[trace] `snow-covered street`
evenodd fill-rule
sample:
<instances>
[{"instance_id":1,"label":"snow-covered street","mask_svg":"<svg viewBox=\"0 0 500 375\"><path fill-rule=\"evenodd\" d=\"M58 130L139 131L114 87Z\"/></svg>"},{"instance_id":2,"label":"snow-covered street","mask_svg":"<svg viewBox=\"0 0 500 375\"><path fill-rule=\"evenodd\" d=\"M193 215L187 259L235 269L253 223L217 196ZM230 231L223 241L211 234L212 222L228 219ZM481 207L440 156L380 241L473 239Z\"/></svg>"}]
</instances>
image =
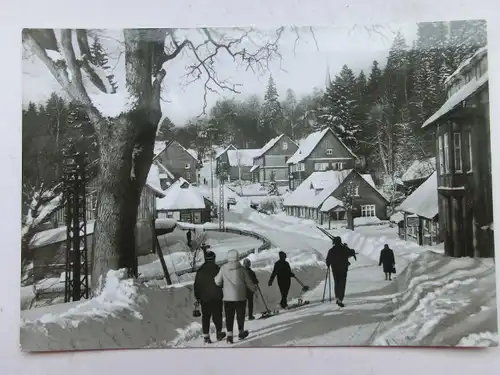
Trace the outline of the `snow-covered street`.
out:
<instances>
[{"instance_id":1,"label":"snow-covered street","mask_svg":"<svg viewBox=\"0 0 500 375\"><path fill-rule=\"evenodd\" d=\"M272 248L249 256L265 298L271 309L276 307L280 298L277 286L267 287L267 281L279 250L285 251L294 274L311 289L301 296L301 286L293 281L289 296L292 301L300 297L311 301L309 305L286 311L268 319L247 321L245 325L251 335L243 341L236 341L234 346L374 345L415 346L496 345L498 337L491 333L497 332L494 266L493 259L445 258L440 248L426 248L397 239L396 228L390 228L388 224L358 227L353 232L340 228L330 232L340 235L345 243L358 252L357 261L353 261L348 275L345 304L343 309L328 301L328 288L326 288L326 302L322 303L326 271L324 259L332 242L315 227L314 222L283 215L264 215L250 208L246 199L241 198L233 209L226 213L226 225L261 234L272 242ZM160 280L136 286L117 284L115 294L122 296L120 306L114 306L110 295L99 303L92 300L73 307L73 311L62 312L63 305L23 311L24 323L21 330L21 345L27 350L45 350L71 347L75 349L129 347L199 347L204 345L201 338L201 321L193 317L192 275L187 275L177 284L167 288ZM394 281L386 281L378 262L379 251L387 242L395 251L398 273ZM214 242L214 251L220 254L232 248L242 249L243 244L222 241L220 250ZM260 297L255 302L256 317L265 309ZM214 343L210 346L228 346L225 342Z\"/></svg>"}]
</instances>

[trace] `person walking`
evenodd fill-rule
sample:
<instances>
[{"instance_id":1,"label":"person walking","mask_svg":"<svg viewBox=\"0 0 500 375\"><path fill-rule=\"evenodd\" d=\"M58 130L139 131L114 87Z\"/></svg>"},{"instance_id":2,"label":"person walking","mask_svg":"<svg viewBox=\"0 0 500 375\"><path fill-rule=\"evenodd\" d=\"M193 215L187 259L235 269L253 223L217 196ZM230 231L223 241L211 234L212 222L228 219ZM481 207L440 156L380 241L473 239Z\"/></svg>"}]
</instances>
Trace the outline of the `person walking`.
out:
<instances>
[{"instance_id":1,"label":"person walking","mask_svg":"<svg viewBox=\"0 0 500 375\"><path fill-rule=\"evenodd\" d=\"M242 339L246 338L249 333L244 328L246 307L247 295L247 288L254 292L256 291L256 285L252 282L248 273L242 266L238 260L239 255L236 250L229 250L227 257L228 262L220 268L219 273L214 277L215 284L222 287L226 325L227 337L227 342L233 344L233 331L235 314L239 332L238 337Z\"/></svg>"},{"instance_id":2,"label":"person walking","mask_svg":"<svg viewBox=\"0 0 500 375\"><path fill-rule=\"evenodd\" d=\"M210 334L210 320L212 319L216 329L216 337L218 341L222 340L226 337L226 333L222 331L223 320L222 316L223 304L223 293L221 288L216 285L214 278L219 272L220 268L215 262L216 258L215 253L211 251L206 251L205 261L196 274L194 284L194 295L201 307L202 331L205 343L211 343Z\"/></svg>"},{"instance_id":3,"label":"person walking","mask_svg":"<svg viewBox=\"0 0 500 375\"><path fill-rule=\"evenodd\" d=\"M256 318L253 316L254 298L254 291L251 290L247 288L247 294L248 314L248 318L249 320L253 320ZM251 267L251 263L250 259L246 258L245 258L243 262L244 267L248 273L253 284L254 284L257 288L259 283L255 273L250 267Z\"/></svg>"},{"instance_id":4,"label":"person walking","mask_svg":"<svg viewBox=\"0 0 500 375\"><path fill-rule=\"evenodd\" d=\"M187 241L187 245L190 249L192 246L192 234L190 229L188 229L188 232L186 234Z\"/></svg>"},{"instance_id":5,"label":"person walking","mask_svg":"<svg viewBox=\"0 0 500 375\"><path fill-rule=\"evenodd\" d=\"M385 244L383 249L381 250L380 255L379 262L379 266L382 265L383 267L383 271L385 274L385 280L392 280L392 276L391 278L392 273L395 273L395 259L393 250L389 248L388 244Z\"/></svg>"},{"instance_id":6,"label":"person walking","mask_svg":"<svg viewBox=\"0 0 500 375\"><path fill-rule=\"evenodd\" d=\"M285 252L281 251L279 253L279 259L274 265L274 267L268 283L269 286L271 286L275 278L277 278L279 288L281 296L280 307L284 308L288 307L287 301L288 293L290 288L291 282L291 278L296 276L293 273L289 264L286 260L287 256Z\"/></svg>"},{"instance_id":7,"label":"person walking","mask_svg":"<svg viewBox=\"0 0 500 375\"><path fill-rule=\"evenodd\" d=\"M340 237L334 237L333 242L333 247L328 252L326 259L326 265L331 269L334 281L334 289L336 302L339 307L343 307L345 306L343 302L345 295L345 291L347 278L348 268L350 264L349 260L350 256L356 258L354 250L348 248L346 245L342 244L342 241Z\"/></svg>"}]
</instances>

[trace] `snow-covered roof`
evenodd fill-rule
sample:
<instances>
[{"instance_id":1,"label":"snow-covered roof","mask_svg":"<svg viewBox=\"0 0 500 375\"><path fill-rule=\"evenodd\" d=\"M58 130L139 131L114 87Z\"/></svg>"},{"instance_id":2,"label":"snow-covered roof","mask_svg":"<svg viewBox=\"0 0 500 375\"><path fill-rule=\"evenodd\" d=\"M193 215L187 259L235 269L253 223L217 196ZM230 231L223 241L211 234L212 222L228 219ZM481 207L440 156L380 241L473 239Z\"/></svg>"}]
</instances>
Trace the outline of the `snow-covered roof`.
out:
<instances>
[{"instance_id":1,"label":"snow-covered roof","mask_svg":"<svg viewBox=\"0 0 500 375\"><path fill-rule=\"evenodd\" d=\"M474 78L466 84L451 96L441 107L438 111L433 114L430 118L426 120L422 126L422 128L426 127L434 122L454 109L459 106L461 102L465 100L484 86L488 81L488 72L486 72L478 79Z\"/></svg>"},{"instance_id":2,"label":"snow-covered roof","mask_svg":"<svg viewBox=\"0 0 500 375\"><path fill-rule=\"evenodd\" d=\"M432 157L422 160L415 160L408 169L402 176L402 181L405 182L417 180L426 178L430 176L436 169L436 157Z\"/></svg>"},{"instance_id":3,"label":"snow-covered roof","mask_svg":"<svg viewBox=\"0 0 500 375\"><path fill-rule=\"evenodd\" d=\"M434 172L430 177L411 194L396 208L398 211L402 211L420 216L429 219L433 219L438 213L438 197L437 176L437 172Z\"/></svg>"},{"instance_id":4,"label":"snow-covered roof","mask_svg":"<svg viewBox=\"0 0 500 375\"><path fill-rule=\"evenodd\" d=\"M479 48L472 56L463 61L453 73L445 79L444 83L446 84L462 73L462 72L476 60L481 58L482 56L488 52L488 50L487 45L483 47Z\"/></svg>"},{"instance_id":5,"label":"snow-covered roof","mask_svg":"<svg viewBox=\"0 0 500 375\"><path fill-rule=\"evenodd\" d=\"M197 160L198 160L198 152L196 150L192 149L186 149L187 152Z\"/></svg>"},{"instance_id":6,"label":"snow-covered roof","mask_svg":"<svg viewBox=\"0 0 500 375\"><path fill-rule=\"evenodd\" d=\"M238 166L238 165L250 167L253 166L253 160L255 156L259 153L261 149L238 149L234 150L230 149L232 150L227 150L227 153L230 166ZM237 163L239 159L240 163Z\"/></svg>"},{"instance_id":7,"label":"snow-covered roof","mask_svg":"<svg viewBox=\"0 0 500 375\"><path fill-rule=\"evenodd\" d=\"M165 141L155 141L154 146L154 156L156 156L162 152L165 149L167 145Z\"/></svg>"},{"instance_id":8,"label":"snow-covered roof","mask_svg":"<svg viewBox=\"0 0 500 375\"><path fill-rule=\"evenodd\" d=\"M397 223L404 220L404 214L400 212L397 212L390 216L390 222Z\"/></svg>"},{"instance_id":9,"label":"snow-covered roof","mask_svg":"<svg viewBox=\"0 0 500 375\"><path fill-rule=\"evenodd\" d=\"M164 197L166 193L162 190L160 180L159 174L159 169L157 165L153 164L152 164L148 173L146 184L149 187L158 195L156 196Z\"/></svg>"},{"instance_id":10,"label":"snow-covered roof","mask_svg":"<svg viewBox=\"0 0 500 375\"><path fill-rule=\"evenodd\" d=\"M301 162L309 156L317 146L326 134L327 132L331 132L335 135L331 128L326 128L322 130L312 133L304 139L298 142L299 147L298 149L287 162L289 164L295 164ZM337 136L337 139L341 144L353 157L357 159L357 157Z\"/></svg>"},{"instance_id":11,"label":"snow-covered roof","mask_svg":"<svg viewBox=\"0 0 500 375\"><path fill-rule=\"evenodd\" d=\"M160 177L161 179L162 175L166 175L169 178L173 180L175 179L175 176L171 173L169 169L162 164L162 163L157 160L155 160L154 163L159 169Z\"/></svg>"},{"instance_id":12,"label":"snow-covered roof","mask_svg":"<svg viewBox=\"0 0 500 375\"><path fill-rule=\"evenodd\" d=\"M205 209L205 198L198 188L193 186L183 178L181 177L170 186L165 192L165 197L156 199L156 206L157 210L175 210L198 209Z\"/></svg>"},{"instance_id":13,"label":"snow-covered roof","mask_svg":"<svg viewBox=\"0 0 500 375\"><path fill-rule=\"evenodd\" d=\"M323 130L312 133L303 140L299 141L299 147L297 151L288 159L287 164L293 164L298 163L302 161L310 155L324 136L330 129L328 128L323 129Z\"/></svg>"},{"instance_id":14,"label":"snow-covered roof","mask_svg":"<svg viewBox=\"0 0 500 375\"><path fill-rule=\"evenodd\" d=\"M285 134L284 133L280 135L274 138L273 138L264 145L260 151L255 157L254 155L255 158L259 157L263 155L273 147ZM296 144L296 143L292 141L292 142Z\"/></svg>"},{"instance_id":15,"label":"snow-covered roof","mask_svg":"<svg viewBox=\"0 0 500 375\"><path fill-rule=\"evenodd\" d=\"M341 171L325 171L312 173L309 177L284 199L284 206L292 206L318 208L340 185L353 170L343 170Z\"/></svg>"},{"instance_id":16,"label":"snow-covered roof","mask_svg":"<svg viewBox=\"0 0 500 375\"><path fill-rule=\"evenodd\" d=\"M230 145L222 149L216 149L216 159L217 159L223 154L227 151L231 149L234 150L236 150L236 147L231 144Z\"/></svg>"},{"instance_id":17,"label":"snow-covered roof","mask_svg":"<svg viewBox=\"0 0 500 375\"><path fill-rule=\"evenodd\" d=\"M323 212L327 212L337 207L343 207L343 205L342 201L341 201L336 198L332 196L331 196L327 198L322 205L320 211Z\"/></svg>"},{"instance_id":18,"label":"snow-covered roof","mask_svg":"<svg viewBox=\"0 0 500 375\"><path fill-rule=\"evenodd\" d=\"M250 168L250 172L252 172L256 170L256 169L260 167L260 165L256 164L258 165L253 165L251 169Z\"/></svg>"}]
</instances>

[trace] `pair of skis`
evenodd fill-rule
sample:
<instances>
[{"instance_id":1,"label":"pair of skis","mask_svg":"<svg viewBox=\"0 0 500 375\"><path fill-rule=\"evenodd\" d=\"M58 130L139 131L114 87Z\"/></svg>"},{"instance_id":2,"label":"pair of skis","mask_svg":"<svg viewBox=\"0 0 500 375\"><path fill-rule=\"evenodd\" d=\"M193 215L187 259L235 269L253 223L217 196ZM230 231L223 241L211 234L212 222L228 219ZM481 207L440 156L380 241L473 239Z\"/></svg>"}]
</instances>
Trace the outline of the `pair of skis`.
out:
<instances>
[{"instance_id":1,"label":"pair of skis","mask_svg":"<svg viewBox=\"0 0 500 375\"><path fill-rule=\"evenodd\" d=\"M273 310L275 311L270 310L268 306L261 290L259 286L258 289L262 300L264 304L266 310L264 311L258 319L266 319L279 314L279 310ZM300 298L299 298L297 303L286 307L285 309L288 310L300 307L306 305L307 305L311 302L308 300L304 300ZM310 288L302 283L297 277L294 277L296 281L300 284L302 288L302 292L304 293L310 290Z\"/></svg>"}]
</instances>

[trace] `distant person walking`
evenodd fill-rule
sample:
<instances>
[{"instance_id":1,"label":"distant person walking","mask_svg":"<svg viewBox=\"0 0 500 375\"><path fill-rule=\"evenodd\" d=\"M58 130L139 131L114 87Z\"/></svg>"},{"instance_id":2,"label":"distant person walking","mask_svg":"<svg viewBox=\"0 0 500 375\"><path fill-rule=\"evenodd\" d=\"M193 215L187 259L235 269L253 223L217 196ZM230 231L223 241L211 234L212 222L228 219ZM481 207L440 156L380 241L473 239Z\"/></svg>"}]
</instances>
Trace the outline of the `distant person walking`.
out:
<instances>
[{"instance_id":1,"label":"distant person walking","mask_svg":"<svg viewBox=\"0 0 500 375\"><path fill-rule=\"evenodd\" d=\"M249 320L253 320L256 318L253 316L254 298L254 291L251 291L253 290L247 288L247 294L248 314L248 318ZM245 258L243 262L244 267L248 273L252 282L257 287L259 283L255 273L250 267L251 267L251 263L250 259L246 258Z\"/></svg>"},{"instance_id":2,"label":"distant person walking","mask_svg":"<svg viewBox=\"0 0 500 375\"><path fill-rule=\"evenodd\" d=\"M392 273L395 273L395 259L393 250L389 248L389 247L386 243L380 253L379 263L379 267L381 264L383 267L383 271L385 274L385 280L392 280L392 276L391 278Z\"/></svg>"},{"instance_id":3,"label":"distant person walking","mask_svg":"<svg viewBox=\"0 0 500 375\"><path fill-rule=\"evenodd\" d=\"M226 337L226 333L222 332L223 296L222 288L216 285L214 279L219 272L220 268L215 262L216 258L215 253L211 251L207 251L205 258L205 262L199 269L196 274L194 284L194 296L201 306L202 322L202 331L205 343L211 343L210 334L210 320L212 319L216 329L216 337L219 342Z\"/></svg>"},{"instance_id":4,"label":"distant person walking","mask_svg":"<svg viewBox=\"0 0 500 375\"><path fill-rule=\"evenodd\" d=\"M192 246L192 234L190 229L189 228L187 234L186 232L187 241L187 245L190 249Z\"/></svg>"},{"instance_id":5,"label":"distant person walking","mask_svg":"<svg viewBox=\"0 0 500 375\"><path fill-rule=\"evenodd\" d=\"M284 308L288 307L287 300L288 295L291 283L291 278L296 276L293 273L289 264L286 260L287 256L285 252L281 251L279 253L279 259L274 265L274 267L268 283L269 286L271 286L275 278L277 278L279 288L281 296L280 307Z\"/></svg>"},{"instance_id":6,"label":"distant person walking","mask_svg":"<svg viewBox=\"0 0 500 375\"><path fill-rule=\"evenodd\" d=\"M242 339L246 338L249 333L244 328L246 307L247 295L247 288L255 293L256 285L251 280L249 274L242 266L238 260L239 254L235 249L228 252L227 258L228 262L222 266L215 278L215 284L222 287L223 291L223 296L227 335L227 342L233 344L233 331L235 314L239 332L238 337Z\"/></svg>"},{"instance_id":7,"label":"distant person walking","mask_svg":"<svg viewBox=\"0 0 500 375\"><path fill-rule=\"evenodd\" d=\"M350 264L349 258L353 256L356 261L356 256L354 250L348 248L346 245L342 244L342 241L340 237L334 237L333 242L333 247L328 252L326 259L326 265L331 268L332 273L334 280L334 287L336 302L339 307L343 307L345 306L343 302L345 295L345 291L347 278L348 268Z\"/></svg>"}]
</instances>

